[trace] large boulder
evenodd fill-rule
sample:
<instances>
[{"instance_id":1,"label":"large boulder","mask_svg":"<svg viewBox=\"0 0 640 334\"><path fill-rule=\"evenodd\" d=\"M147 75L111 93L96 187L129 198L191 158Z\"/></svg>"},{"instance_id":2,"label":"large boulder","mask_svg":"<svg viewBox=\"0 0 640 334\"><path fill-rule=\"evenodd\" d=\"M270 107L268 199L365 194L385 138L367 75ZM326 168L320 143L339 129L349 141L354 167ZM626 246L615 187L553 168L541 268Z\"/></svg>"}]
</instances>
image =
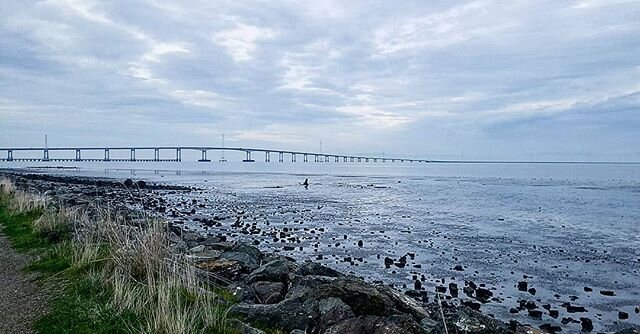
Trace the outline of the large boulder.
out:
<instances>
[{"instance_id":1,"label":"large boulder","mask_svg":"<svg viewBox=\"0 0 640 334\"><path fill-rule=\"evenodd\" d=\"M295 265L289 261L283 260L274 260L260 267L254 271L247 277L246 282L248 284L258 281L263 281L280 282L287 283L289 280L289 272L293 269Z\"/></svg>"},{"instance_id":2,"label":"large boulder","mask_svg":"<svg viewBox=\"0 0 640 334\"><path fill-rule=\"evenodd\" d=\"M315 262L305 262L296 269L294 273L301 276L307 276L312 275L316 276L337 277L341 277L345 275L335 270Z\"/></svg>"},{"instance_id":3,"label":"large boulder","mask_svg":"<svg viewBox=\"0 0 640 334\"><path fill-rule=\"evenodd\" d=\"M261 304L274 304L282 301L285 293L285 287L284 283L280 282L259 281L252 284L251 287L255 295L256 301Z\"/></svg>"},{"instance_id":4,"label":"large boulder","mask_svg":"<svg viewBox=\"0 0 640 334\"><path fill-rule=\"evenodd\" d=\"M228 260L237 261L241 264L243 268L243 272L249 273L259 268L262 257L262 253L256 248L252 246L242 243L237 243L230 249L221 254L220 258Z\"/></svg>"},{"instance_id":5,"label":"large boulder","mask_svg":"<svg viewBox=\"0 0 640 334\"><path fill-rule=\"evenodd\" d=\"M393 312L393 302L388 296L382 293L373 286L365 283L364 281L356 278L347 277L337 279L331 283L320 286L309 294L309 297L317 300L332 297L338 298L351 307L355 315L377 315L381 316L389 314Z\"/></svg>"},{"instance_id":6,"label":"large boulder","mask_svg":"<svg viewBox=\"0 0 640 334\"><path fill-rule=\"evenodd\" d=\"M371 316L371 315L352 318L342 321L328 328L321 334L376 334L424 334L425 332L419 324L410 316L393 316L389 317Z\"/></svg>"},{"instance_id":7,"label":"large boulder","mask_svg":"<svg viewBox=\"0 0 640 334\"><path fill-rule=\"evenodd\" d=\"M276 304L248 304L244 303L233 305L229 310L229 315L239 317L250 323L269 324L270 327L287 331L298 329L306 330L312 320L318 316L317 311L317 303L312 300L306 300L303 298L286 299Z\"/></svg>"}]
</instances>

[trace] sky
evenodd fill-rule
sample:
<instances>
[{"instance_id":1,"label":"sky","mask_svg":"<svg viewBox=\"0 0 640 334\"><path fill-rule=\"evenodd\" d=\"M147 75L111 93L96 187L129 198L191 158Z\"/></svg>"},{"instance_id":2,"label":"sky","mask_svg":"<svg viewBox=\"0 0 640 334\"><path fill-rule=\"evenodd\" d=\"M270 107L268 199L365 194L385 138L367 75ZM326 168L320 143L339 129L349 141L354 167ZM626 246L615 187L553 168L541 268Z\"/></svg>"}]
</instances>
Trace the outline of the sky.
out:
<instances>
[{"instance_id":1,"label":"sky","mask_svg":"<svg viewBox=\"0 0 640 334\"><path fill-rule=\"evenodd\" d=\"M0 5L0 146L43 146L45 133L51 146L170 145L219 145L224 132L227 145L317 151L334 153L370 153L438 159L573 160L640 161L640 1L611 0L429 1L281 1L49 0L45 1L1 0Z\"/></svg>"}]
</instances>

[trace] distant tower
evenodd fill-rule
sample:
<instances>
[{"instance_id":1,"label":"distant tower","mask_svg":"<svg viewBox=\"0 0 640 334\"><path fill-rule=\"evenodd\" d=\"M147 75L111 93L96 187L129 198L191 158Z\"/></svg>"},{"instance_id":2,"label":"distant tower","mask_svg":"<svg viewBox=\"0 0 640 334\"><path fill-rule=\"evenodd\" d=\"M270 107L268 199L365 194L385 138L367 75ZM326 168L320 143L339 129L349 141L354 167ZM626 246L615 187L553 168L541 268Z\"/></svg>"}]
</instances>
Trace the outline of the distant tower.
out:
<instances>
[{"instance_id":1,"label":"distant tower","mask_svg":"<svg viewBox=\"0 0 640 334\"><path fill-rule=\"evenodd\" d=\"M48 138L47 134L44 135L45 145L45 149L48 149Z\"/></svg>"},{"instance_id":2,"label":"distant tower","mask_svg":"<svg viewBox=\"0 0 640 334\"><path fill-rule=\"evenodd\" d=\"M219 161L220 162L227 162L227 161L224 156L225 151L223 149L222 152L221 157ZM225 136L223 132L221 140L222 144L222 148L226 147L225 146L224 137Z\"/></svg>"}]
</instances>

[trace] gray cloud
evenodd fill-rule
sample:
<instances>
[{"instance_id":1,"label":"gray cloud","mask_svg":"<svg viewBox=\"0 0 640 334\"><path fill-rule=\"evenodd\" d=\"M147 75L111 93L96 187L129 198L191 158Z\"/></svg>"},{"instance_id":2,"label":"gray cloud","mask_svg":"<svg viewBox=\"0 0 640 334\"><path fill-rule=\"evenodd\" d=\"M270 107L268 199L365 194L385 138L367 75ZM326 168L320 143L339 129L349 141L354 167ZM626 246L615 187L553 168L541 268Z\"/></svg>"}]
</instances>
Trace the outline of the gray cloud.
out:
<instances>
[{"instance_id":1,"label":"gray cloud","mask_svg":"<svg viewBox=\"0 0 640 334\"><path fill-rule=\"evenodd\" d=\"M466 1L407 1L396 5L383 1L242 2L234 1L112 1L72 0L14 1L0 3L0 146L38 145L47 132L53 144L189 144L215 142L224 131L229 143L313 150L322 139L326 149L341 152L395 152L423 156L456 156L461 152L477 158L519 158L559 151L606 158L640 160L634 144L640 141L640 132L634 130L640 110L640 39L640 4L635 1L521 1L509 3L488 0Z\"/></svg>"}]
</instances>

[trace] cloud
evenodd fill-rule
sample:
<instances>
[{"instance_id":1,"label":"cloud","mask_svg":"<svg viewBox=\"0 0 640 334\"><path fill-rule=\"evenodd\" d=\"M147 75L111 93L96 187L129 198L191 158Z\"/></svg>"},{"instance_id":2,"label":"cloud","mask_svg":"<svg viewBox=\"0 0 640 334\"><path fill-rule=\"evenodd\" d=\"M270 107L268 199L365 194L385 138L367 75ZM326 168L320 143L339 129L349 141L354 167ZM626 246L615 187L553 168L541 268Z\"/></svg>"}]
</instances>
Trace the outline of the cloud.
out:
<instances>
[{"instance_id":1,"label":"cloud","mask_svg":"<svg viewBox=\"0 0 640 334\"><path fill-rule=\"evenodd\" d=\"M213 38L213 41L225 47L230 56L237 62L245 62L252 59L256 51L258 42L262 40L271 39L277 34L269 28L262 28L242 23L235 23L235 27L216 33Z\"/></svg>"},{"instance_id":2,"label":"cloud","mask_svg":"<svg viewBox=\"0 0 640 334\"><path fill-rule=\"evenodd\" d=\"M492 0L425 1L410 0L392 4L385 1L306 1L251 2L194 0L189 2L64 0L30 1L7 0L0 3L0 146L38 145L45 131L53 142L71 146L79 142L135 144L161 142L165 144L217 142L222 132L239 145L277 146L292 149L315 149L321 139L325 148L341 152L393 152L424 156L436 151L445 155L474 150L478 156L518 156L521 144L540 152L593 150L592 154L605 154L606 147L633 147L640 139L640 133L629 128L638 122L640 81L639 2L584 0L570 2L525 0L506 3ZM562 137L562 141L540 140L535 133Z\"/></svg>"}]
</instances>

